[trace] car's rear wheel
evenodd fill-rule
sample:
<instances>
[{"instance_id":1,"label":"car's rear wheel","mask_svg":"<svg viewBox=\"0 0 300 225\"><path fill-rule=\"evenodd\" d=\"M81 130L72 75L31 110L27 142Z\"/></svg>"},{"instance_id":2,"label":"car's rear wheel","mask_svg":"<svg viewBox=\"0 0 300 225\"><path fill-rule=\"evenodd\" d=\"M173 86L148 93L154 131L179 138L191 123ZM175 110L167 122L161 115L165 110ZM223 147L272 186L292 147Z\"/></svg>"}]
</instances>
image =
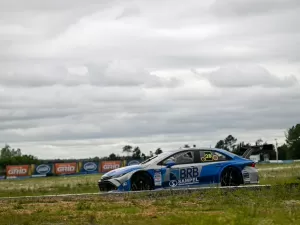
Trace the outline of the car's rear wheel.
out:
<instances>
[{"instance_id":1,"label":"car's rear wheel","mask_svg":"<svg viewBox=\"0 0 300 225\"><path fill-rule=\"evenodd\" d=\"M228 167L224 169L221 175L221 186L240 186L238 185L242 184L242 177L240 172L237 168L233 167Z\"/></svg>"},{"instance_id":2,"label":"car's rear wheel","mask_svg":"<svg viewBox=\"0 0 300 225\"><path fill-rule=\"evenodd\" d=\"M134 174L131 179L131 191L151 190L153 189L153 184L152 177L146 172L139 172L135 174Z\"/></svg>"}]
</instances>

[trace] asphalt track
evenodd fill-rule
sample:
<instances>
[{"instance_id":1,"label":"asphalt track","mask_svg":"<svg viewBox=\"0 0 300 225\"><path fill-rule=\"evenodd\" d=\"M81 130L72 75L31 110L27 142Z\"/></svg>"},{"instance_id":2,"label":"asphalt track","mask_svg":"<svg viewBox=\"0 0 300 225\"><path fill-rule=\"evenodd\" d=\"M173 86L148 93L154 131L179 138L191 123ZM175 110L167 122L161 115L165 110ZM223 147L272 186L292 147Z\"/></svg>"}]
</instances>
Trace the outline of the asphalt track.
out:
<instances>
[{"instance_id":1,"label":"asphalt track","mask_svg":"<svg viewBox=\"0 0 300 225\"><path fill-rule=\"evenodd\" d=\"M124 192L104 192L92 193L70 194L48 195L27 196L5 197L1 197L0 200L19 199L41 198L70 197L78 197L97 196L122 196L130 194L131 195L143 193L148 194L152 194L159 192L164 193L174 193L179 194L195 192L203 192L214 189L219 190L229 191L233 191L242 189L251 190L256 190L267 189L271 187L271 185L245 185L244 186L240 186L218 187L204 187L184 188L164 189L160 189L148 191L144 191Z\"/></svg>"}]
</instances>

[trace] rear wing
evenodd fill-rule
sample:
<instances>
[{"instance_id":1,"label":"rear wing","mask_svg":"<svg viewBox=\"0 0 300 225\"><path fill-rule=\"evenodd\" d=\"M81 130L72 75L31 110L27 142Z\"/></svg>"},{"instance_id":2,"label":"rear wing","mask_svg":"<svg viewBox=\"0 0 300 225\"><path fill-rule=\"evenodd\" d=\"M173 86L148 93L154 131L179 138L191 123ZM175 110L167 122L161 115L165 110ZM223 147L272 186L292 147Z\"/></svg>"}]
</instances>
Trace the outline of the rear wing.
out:
<instances>
[{"instance_id":1,"label":"rear wing","mask_svg":"<svg viewBox=\"0 0 300 225\"><path fill-rule=\"evenodd\" d=\"M263 144L265 145L251 146L242 146L240 150L240 151L244 151L243 155L241 156L244 158L249 159L252 154L256 154L267 153L275 152L275 149L273 144Z\"/></svg>"}]
</instances>

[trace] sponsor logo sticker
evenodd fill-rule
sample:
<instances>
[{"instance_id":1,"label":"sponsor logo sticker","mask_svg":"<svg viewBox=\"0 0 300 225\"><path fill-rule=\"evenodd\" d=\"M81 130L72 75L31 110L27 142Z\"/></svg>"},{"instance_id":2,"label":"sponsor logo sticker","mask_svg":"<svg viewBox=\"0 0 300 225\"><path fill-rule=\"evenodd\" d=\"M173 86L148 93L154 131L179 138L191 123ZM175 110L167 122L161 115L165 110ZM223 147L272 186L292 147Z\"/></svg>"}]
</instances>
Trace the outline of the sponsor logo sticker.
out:
<instances>
[{"instance_id":1,"label":"sponsor logo sticker","mask_svg":"<svg viewBox=\"0 0 300 225\"><path fill-rule=\"evenodd\" d=\"M161 186L162 184L162 179L161 172L159 171L155 171L154 176L155 187L156 186Z\"/></svg>"},{"instance_id":2,"label":"sponsor logo sticker","mask_svg":"<svg viewBox=\"0 0 300 225\"><path fill-rule=\"evenodd\" d=\"M177 180L172 180L169 182L169 186L174 187L176 187L178 184Z\"/></svg>"},{"instance_id":3,"label":"sponsor logo sticker","mask_svg":"<svg viewBox=\"0 0 300 225\"><path fill-rule=\"evenodd\" d=\"M169 185L171 187L179 186L192 184L199 183L199 169L196 167L189 167L191 168L187 168L177 169L171 170L170 176L170 180Z\"/></svg>"}]
</instances>

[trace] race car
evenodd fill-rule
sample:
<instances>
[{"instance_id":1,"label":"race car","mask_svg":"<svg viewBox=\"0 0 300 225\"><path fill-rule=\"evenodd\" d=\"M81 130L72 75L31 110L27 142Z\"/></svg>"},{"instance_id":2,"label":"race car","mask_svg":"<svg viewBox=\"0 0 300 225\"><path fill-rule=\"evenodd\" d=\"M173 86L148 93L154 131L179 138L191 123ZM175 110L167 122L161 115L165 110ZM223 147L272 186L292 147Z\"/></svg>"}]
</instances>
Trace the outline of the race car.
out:
<instances>
[{"instance_id":1,"label":"race car","mask_svg":"<svg viewBox=\"0 0 300 225\"><path fill-rule=\"evenodd\" d=\"M189 148L187 149L180 149L163 152L148 159L137 165L127 166L112 170L103 175L98 182L99 192L121 192L177 188L187 187L230 186L235 186L251 184L258 184L259 180L258 171L255 166L255 162L222 149L212 148Z\"/></svg>"}]
</instances>

